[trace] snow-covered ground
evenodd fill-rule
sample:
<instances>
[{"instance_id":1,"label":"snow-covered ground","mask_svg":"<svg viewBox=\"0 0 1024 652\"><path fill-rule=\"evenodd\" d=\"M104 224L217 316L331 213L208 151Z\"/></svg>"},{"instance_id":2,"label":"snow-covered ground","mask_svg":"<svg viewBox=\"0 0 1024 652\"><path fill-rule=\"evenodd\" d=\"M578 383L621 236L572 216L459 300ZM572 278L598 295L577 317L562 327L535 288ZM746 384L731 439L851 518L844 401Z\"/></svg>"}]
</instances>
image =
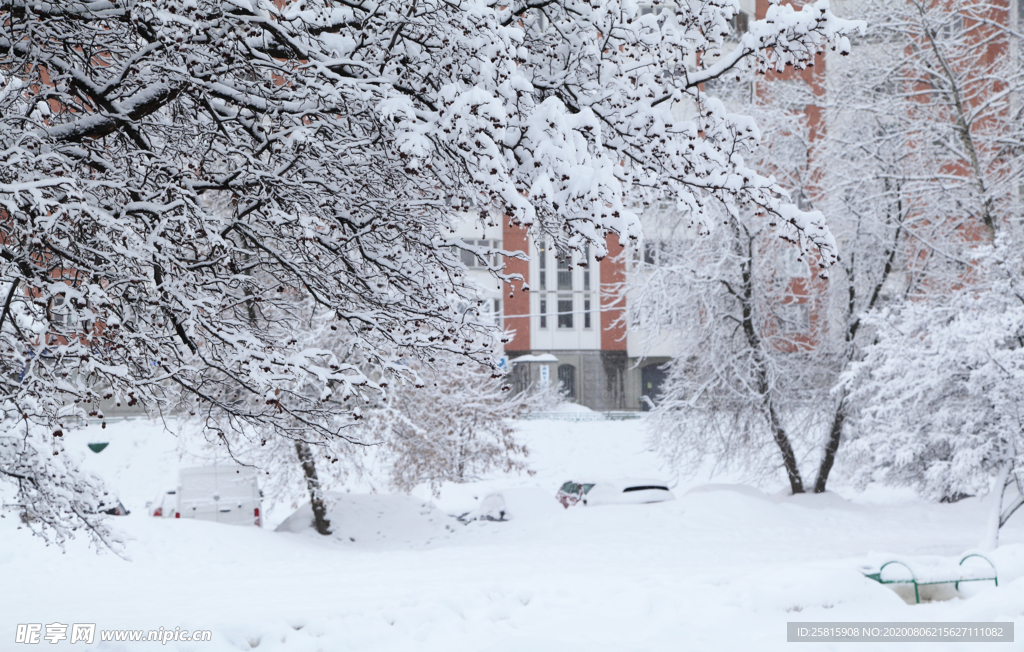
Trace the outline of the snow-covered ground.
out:
<instances>
[{"instance_id":1,"label":"snow-covered ground","mask_svg":"<svg viewBox=\"0 0 1024 652\"><path fill-rule=\"evenodd\" d=\"M145 422L127 422L67 435L69 450L82 454L88 467L102 475L133 514L116 521L129 537L129 562L74 542L64 554L30 537L10 514L0 522L0 650L28 649L13 643L16 623L96 623L99 629L211 629L211 643L101 643L69 649L129 650L133 649L339 651L649 651L896 650L1016 650L1022 644L786 643L786 621L1015 621L1019 641L1024 631L1024 516L1018 515L1002 533L1003 546L991 555L1000 572L1000 586L966 584L961 598L909 606L892 591L861 576L859 566L892 557L957 556L981 540L986 512L976 498L945 506L923 503L904 493L875 489L861 494L782 497L740 485L698 479L677 483L645 446L642 420L628 421L527 421L520 424L535 475L504 477L407 496L338 493L332 513L333 537L318 537L282 507L272 511L268 520L282 531L147 517L144 503L174 485L178 466L187 464L173 435ZM673 483L678 500L659 504L561 508L552 497L562 481L618 477L657 477ZM462 523L451 515L472 514L486 494L505 489L511 521ZM86 451L86 442L110 441L100 455Z\"/></svg>"}]
</instances>

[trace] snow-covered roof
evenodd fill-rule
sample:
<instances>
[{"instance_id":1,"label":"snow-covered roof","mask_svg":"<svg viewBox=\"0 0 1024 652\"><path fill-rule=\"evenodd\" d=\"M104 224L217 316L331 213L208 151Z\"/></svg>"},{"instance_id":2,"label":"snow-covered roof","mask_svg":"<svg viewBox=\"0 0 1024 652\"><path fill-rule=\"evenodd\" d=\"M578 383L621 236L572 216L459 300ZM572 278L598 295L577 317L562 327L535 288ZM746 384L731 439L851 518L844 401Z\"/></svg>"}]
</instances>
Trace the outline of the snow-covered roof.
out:
<instances>
[{"instance_id":1,"label":"snow-covered roof","mask_svg":"<svg viewBox=\"0 0 1024 652\"><path fill-rule=\"evenodd\" d=\"M511 360L512 363L527 362L558 362L558 358L551 354L542 354L540 355L526 355L517 357Z\"/></svg>"}]
</instances>

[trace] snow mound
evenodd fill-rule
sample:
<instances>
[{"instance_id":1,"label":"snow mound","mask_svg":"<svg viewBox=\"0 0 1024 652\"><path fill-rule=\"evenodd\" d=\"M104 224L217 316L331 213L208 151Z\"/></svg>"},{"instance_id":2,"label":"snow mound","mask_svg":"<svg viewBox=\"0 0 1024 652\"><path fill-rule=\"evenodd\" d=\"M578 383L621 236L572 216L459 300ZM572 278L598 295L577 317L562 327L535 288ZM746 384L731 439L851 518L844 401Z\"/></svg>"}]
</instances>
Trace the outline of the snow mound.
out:
<instances>
[{"instance_id":1,"label":"snow mound","mask_svg":"<svg viewBox=\"0 0 1024 652\"><path fill-rule=\"evenodd\" d=\"M558 517L564 510L553 494L538 488L528 487L506 489L492 493L485 497L477 511L476 517L489 520L537 519Z\"/></svg>"},{"instance_id":2,"label":"snow mound","mask_svg":"<svg viewBox=\"0 0 1024 652\"><path fill-rule=\"evenodd\" d=\"M854 503L836 493L829 491L817 493L791 494L788 489L784 489L773 497L776 502L791 504L810 509L834 509L838 510L854 508Z\"/></svg>"},{"instance_id":3,"label":"snow mound","mask_svg":"<svg viewBox=\"0 0 1024 652\"><path fill-rule=\"evenodd\" d=\"M707 484L695 487L686 492L686 495L703 493L718 492L734 492L745 496L767 500L769 498L766 494L755 488L746 485L736 484Z\"/></svg>"},{"instance_id":4,"label":"snow mound","mask_svg":"<svg viewBox=\"0 0 1024 652\"><path fill-rule=\"evenodd\" d=\"M780 612L794 614L792 620L799 620L798 612L811 612L816 618L838 605L857 606L863 609L880 606L895 611L899 610L903 601L892 591L865 577L854 569L837 567L824 564L783 564L776 567L763 567L734 583L732 595L726 598L726 603L739 607L748 612Z\"/></svg>"},{"instance_id":5,"label":"snow mound","mask_svg":"<svg viewBox=\"0 0 1024 652\"><path fill-rule=\"evenodd\" d=\"M590 408L576 403L561 403L552 410L552 412L561 413L589 413L594 411Z\"/></svg>"},{"instance_id":6,"label":"snow mound","mask_svg":"<svg viewBox=\"0 0 1024 652\"><path fill-rule=\"evenodd\" d=\"M332 539L350 545L382 549L423 546L446 539L452 534L454 519L427 503L407 495L395 494L370 494L326 493ZM308 502L287 518L277 527L276 531L321 537L314 531L312 510Z\"/></svg>"},{"instance_id":7,"label":"snow mound","mask_svg":"<svg viewBox=\"0 0 1024 652\"><path fill-rule=\"evenodd\" d=\"M1001 583L1015 581L1020 578L1024 577L1024 544L1020 543L1002 544L998 549L984 552L985 556L993 562L998 570Z\"/></svg>"}]
</instances>

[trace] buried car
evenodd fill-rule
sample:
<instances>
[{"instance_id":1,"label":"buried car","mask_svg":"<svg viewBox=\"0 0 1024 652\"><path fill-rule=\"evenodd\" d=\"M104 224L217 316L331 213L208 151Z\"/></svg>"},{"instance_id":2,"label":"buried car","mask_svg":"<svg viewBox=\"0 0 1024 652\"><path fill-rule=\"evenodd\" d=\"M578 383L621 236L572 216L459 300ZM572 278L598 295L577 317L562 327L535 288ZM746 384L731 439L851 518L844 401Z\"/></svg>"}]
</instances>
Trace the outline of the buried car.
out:
<instances>
[{"instance_id":1,"label":"buried car","mask_svg":"<svg viewBox=\"0 0 1024 652\"><path fill-rule=\"evenodd\" d=\"M562 485L556 495L556 499L566 508L581 502L585 505L653 503L671 500L675 498L665 483L653 480L619 480L615 481L589 482L568 481Z\"/></svg>"},{"instance_id":2,"label":"buried car","mask_svg":"<svg viewBox=\"0 0 1024 652\"><path fill-rule=\"evenodd\" d=\"M258 487L256 469L232 465L180 469L177 491L167 493L161 503L161 513L174 503L174 518L191 518L222 523L262 527L260 511L262 500L262 492Z\"/></svg>"},{"instance_id":3,"label":"buried car","mask_svg":"<svg viewBox=\"0 0 1024 652\"><path fill-rule=\"evenodd\" d=\"M551 501L549 492L539 487L516 487L494 492L484 496L477 509L457 517L463 523L475 520L503 522L515 519L534 520L559 516L559 510Z\"/></svg>"},{"instance_id":4,"label":"buried car","mask_svg":"<svg viewBox=\"0 0 1024 652\"><path fill-rule=\"evenodd\" d=\"M117 516L124 516L130 514L130 512L118 498L113 498L102 501L98 504L97 511L100 513Z\"/></svg>"},{"instance_id":5,"label":"buried car","mask_svg":"<svg viewBox=\"0 0 1024 652\"><path fill-rule=\"evenodd\" d=\"M177 506L177 490L168 490L159 496L153 501L146 504L150 511L150 515L155 517L170 518L174 518Z\"/></svg>"}]
</instances>

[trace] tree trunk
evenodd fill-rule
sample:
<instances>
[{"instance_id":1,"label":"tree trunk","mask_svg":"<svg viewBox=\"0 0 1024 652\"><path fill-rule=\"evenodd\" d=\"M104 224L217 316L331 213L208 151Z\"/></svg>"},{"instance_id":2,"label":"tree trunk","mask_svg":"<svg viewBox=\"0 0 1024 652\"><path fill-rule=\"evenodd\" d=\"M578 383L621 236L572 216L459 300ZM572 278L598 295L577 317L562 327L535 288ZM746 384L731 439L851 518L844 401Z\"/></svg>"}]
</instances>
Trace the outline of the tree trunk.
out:
<instances>
[{"instance_id":1,"label":"tree trunk","mask_svg":"<svg viewBox=\"0 0 1024 652\"><path fill-rule=\"evenodd\" d=\"M303 469L310 496L314 519L313 523L317 532L322 535L327 535L331 534L329 521L326 514L326 505L320 487L312 452L308 444L302 441L296 441L295 445L297 454Z\"/></svg>"},{"instance_id":2,"label":"tree trunk","mask_svg":"<svg viewBox=\"0 0 1024 652\"><path fill-rule=\"evenodd\" d=\"M1010 462L1004 462L993 484L993 488L990 492L991 496L990 511L984 539L979 546L984 550L994 550L998 545L998 539L1001 522L1003 497L1012 466Z\"/></svg>"},{"instance_id":3,"label":"tree trunk","mask_svg":"<svg viewBox=\"0 0 1024 652\"><path fill-rule=\"evenodd\" d=\"M770 428L775 442L780 450L793 495L805 493L796 457L788 437L776 411L771 395L771 390L766 368L766 362L762 354L763 344L754 322L754 295L752 267L754 258L753 253L754 237L733 219L732 226L737 237L737 252L744 262L741 264L742 286L742 294L733 293L740 301L742 312L742 326L748 345L753 353L757 377L757 391L767 408Z\"/></svg>"},{"instance_id":4,"label":"tree trunk","mask_svg":"<svg viewBox=\"0 0 1024 652\"><path fill-rule=\"evenodd\" d=\"M826 484L840 444L842 431L846 416L845 405L845 396L843 396L837 405L819 469L814 488L814 493L823 493L826 489Z\"/></svg>"},{"instance_id":5,"label":"tree trunk","mask_svg":"<svg viewBox=\"0 0 1024 652\"><path fill-rule=\"evenodd\" d=\"M768 407L770 422L774 439L780 450L791 487L792 494L801 494L805 492L794 451L773 407L770 402Z\"/></svg>"}]
</instances>

